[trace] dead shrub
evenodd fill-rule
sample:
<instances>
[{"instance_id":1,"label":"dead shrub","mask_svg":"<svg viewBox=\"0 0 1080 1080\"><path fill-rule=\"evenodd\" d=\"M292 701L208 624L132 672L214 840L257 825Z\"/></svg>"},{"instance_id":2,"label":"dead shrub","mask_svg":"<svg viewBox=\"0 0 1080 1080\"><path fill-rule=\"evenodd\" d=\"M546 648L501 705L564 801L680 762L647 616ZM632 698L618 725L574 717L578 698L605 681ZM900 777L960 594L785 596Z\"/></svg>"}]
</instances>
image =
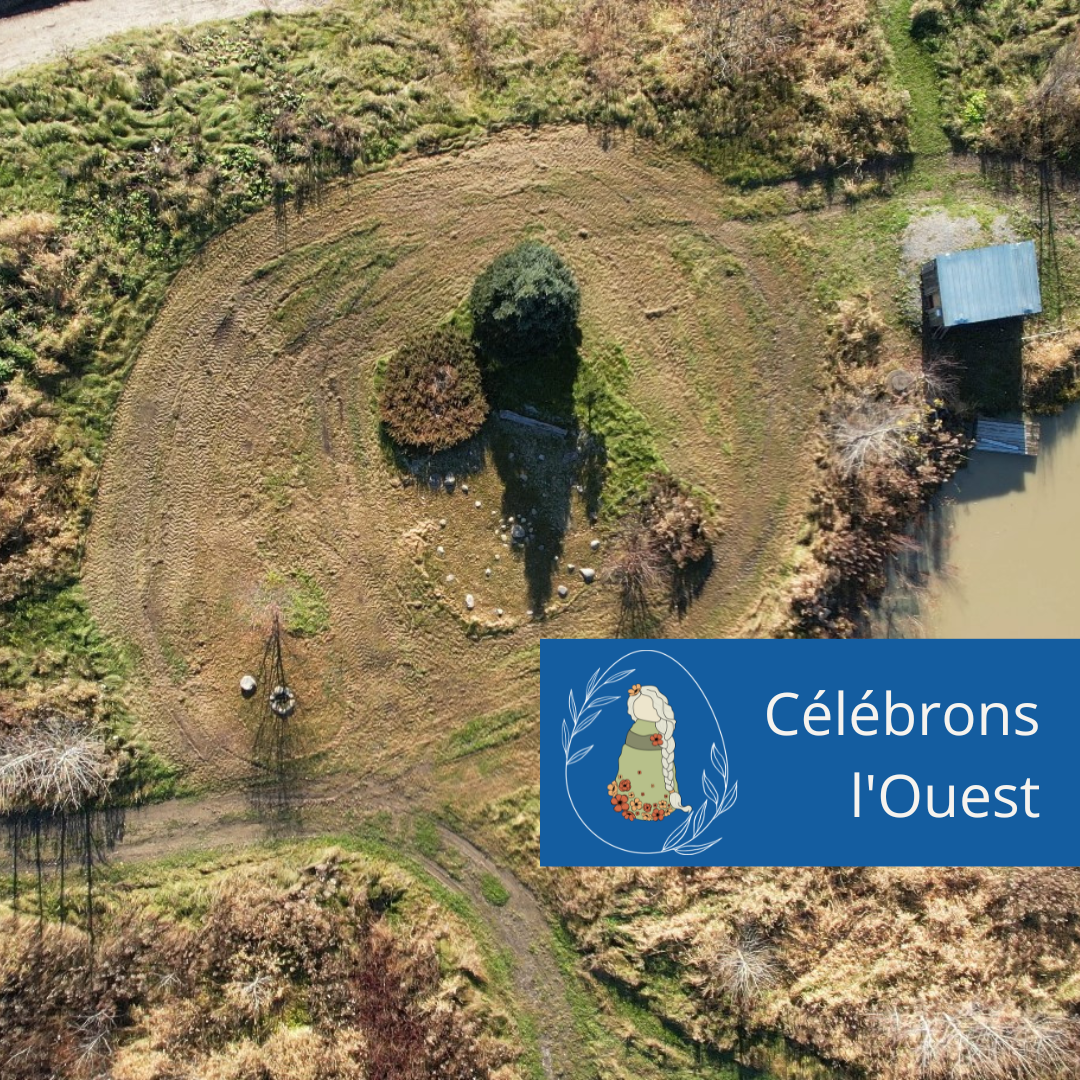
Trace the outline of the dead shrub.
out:
<instances>
[{"instance_id":1,"label":"dead shrub","mask_svg":"<svg viewBox=\"0 0 1080 1080\"><path fill-rule=\"evenodd\" d=\"M862 400L850 404L833 422L831 432L839 469L844 476L862 472L872 466L901 464L913 449L913 427L919 420L919 410L871 400Z\"/></svg>"},{"instance_id":2,"label":"dead shrub","mask_svg":"<svg viewBox=\"0 0 1080 1080\"><path fill-rule=\"evenodd\" d=\"M690 0L689 31L696 56L703 69L714 79L733 84L778 64L798 42L799 36L796 20L797 7L786 0Z\"/></svg>"}]
</instances>

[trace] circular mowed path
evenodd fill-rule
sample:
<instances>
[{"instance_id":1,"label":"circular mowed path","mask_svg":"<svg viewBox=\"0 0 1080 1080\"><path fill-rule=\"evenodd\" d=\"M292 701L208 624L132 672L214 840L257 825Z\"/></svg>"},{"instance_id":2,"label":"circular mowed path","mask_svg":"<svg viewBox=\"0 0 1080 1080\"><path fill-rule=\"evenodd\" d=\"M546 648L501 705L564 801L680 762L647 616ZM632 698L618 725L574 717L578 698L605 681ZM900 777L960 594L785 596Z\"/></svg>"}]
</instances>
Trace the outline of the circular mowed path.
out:
<instances>
[{"instance_id":1,"label":"circular mowed path","mask_svg":"<svg viewBox=\"0 0 1080 1080\"><path fill-rule=\"evenodd\" d=\"M373 383L376 364L411 329L438 321L462 302L480 268L523 235L541 237L561 251L583 288L582 355L605 363L628 408L643 414L670 471L707 491L721 509L724 528L710 582L684 618L666 617L661 630L673 636L717 636L732 632L775 578L792 547L813 473L810 445L818 404L814 387L823 346L821 320L797 260L764 226L735 221L725 212L725 192L709 175L646 142L602 140L578 127L506 134L464 152L413 160L332 188L301 214L260 213L211 243L178 277L140 353L118 408L90 534L84 580L95 615L129 650L138 673L132 701L153 744L205 781L242 774L250 741L238 691L238 678L258 665L272 602L318 633L287 639L287 660L310 750L325 767L400 772L444 754L450 734L469 719L538 708L540 637L614 635L618 617L615 590L565 573L565 563L590 561L603 576L609 540L596 553L578 496L566 496L570 524L555 585L571 586L565 602L552 593L552 617L530 621L523 567L497 537L505 502L503 471L474 461L469 496L405 484L378 438ZM463 798L488 797L536 779L536 724L525 723L505 749L495 778L462 767ZM514 469L539 469L536 440L503 426L500 439L521 442ZM475 641L464 631L464 591L475 594L477 616L500 631Z\"/></svg>"}]
</instances>

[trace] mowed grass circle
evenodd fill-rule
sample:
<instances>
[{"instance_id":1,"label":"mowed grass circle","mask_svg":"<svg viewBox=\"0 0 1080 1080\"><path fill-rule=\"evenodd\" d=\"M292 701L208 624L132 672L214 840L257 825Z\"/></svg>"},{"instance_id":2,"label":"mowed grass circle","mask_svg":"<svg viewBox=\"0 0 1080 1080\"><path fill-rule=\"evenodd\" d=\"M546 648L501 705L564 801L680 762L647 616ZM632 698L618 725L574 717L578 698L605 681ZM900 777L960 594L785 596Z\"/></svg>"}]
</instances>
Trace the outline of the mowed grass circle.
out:
<instances>
[{"instance_id":1,"label":"mowed grass circle","mask_svg":"<svg viewBox=\"0 0 1080 1080\"><path fill-rule=\"evenodd\" d=\"M659 609L660 633L715 635L732 632L782 571L802 518L813 473L810 445L818 408L815 382L825 341L810 282L781 222L748 224L729 217L722 186L692 165L643 142L602 145L584 129L566 128L537 134L504 134L461 154L418 159L330 189L303 216L260 213L212 243L178 276L138 358L116 417L89 538L85 583L95 616L135 657L144 689L133 704L159 749L206 778L242 772L247 733L237 718L236 681L262 654L269 579L312 582L328 615L319 633L288 639L288 660L310 752L322 768L397 769L445 748L455 730L476 717L521 710L535 717L539 681L534 649L542 635L610 636L618 623L616 591L603 584L620 499L658 464L703 495L723 519L712 576L683 620ZM381 439L376 373L408 333L443 322L466 303L478 272L525 237L540 239L560 252L581 288L580 338L563 401L546 406L591 433L608 466L593 522L579 487L566 484L561 462L575 456L572 439L541 455L522 428L492 419L490 441L460 463L456 487L402 482L401 465ZM547 549L552 618L529 617L528 567L499 537L511 494L560 487L566 537ZM500 749L507 767L457 797L482 801L529 779L528 724ZM477 641L466 632L470 620L499 631ZM588 587L568 564L596 569L597 583Z\"/></svg>"}]
</instances>

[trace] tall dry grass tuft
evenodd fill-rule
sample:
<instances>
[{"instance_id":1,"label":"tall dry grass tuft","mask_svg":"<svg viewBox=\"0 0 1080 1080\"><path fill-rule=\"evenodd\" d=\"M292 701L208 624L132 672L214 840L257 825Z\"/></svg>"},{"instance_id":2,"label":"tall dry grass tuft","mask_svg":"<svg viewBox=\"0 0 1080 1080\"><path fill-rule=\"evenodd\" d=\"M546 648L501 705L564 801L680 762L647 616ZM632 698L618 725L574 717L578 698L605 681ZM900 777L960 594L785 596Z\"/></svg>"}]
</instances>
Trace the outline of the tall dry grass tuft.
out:
<instances>
[{"instance_id":1,"label":"tall dry grass tuft","mask_svg":"<svg viewBox=\"0 0 1080 1080\"><path fill-rule=\"evenodd\" d=\"M82 723L58 715L26 728L17 728L0 743L0 815L27 808L50 811L75 811L105 797L116 775L116 762L100 739Z\"/></svg>"},{"instance_id":2,"label":"tall dry grass tuft","mask_svg":"<svg viewBox=\"0 0 1080 1080\"><path fill-rule=\"evenodd\" d=\"M763 996L778 983L780 970L774 950L756 930L744 927L732 935L717 928L713 928L705 933L691 956L691 963L700 973L698 984L704 998L711 1002L726 1000L740 1013L747 1012L760 1002Z\"/></svg>"},{"instance_id":3,"label":"tall dry grass tuft","mask_svg":"<svg viewBox=\"0 0 1080 1080\"><path fill-rule=\"evenodd\" d=\"M969 1002L956 1009L907 1014L894 1009L879 1020L885 1046L894 1056L894 1076L922 1080L1047 1080L1052 1077L1074 1075L1080 1049L1080 1029L1074 1019L1025 1013L1016 1008Z\"/></svg>"}]
</instances>

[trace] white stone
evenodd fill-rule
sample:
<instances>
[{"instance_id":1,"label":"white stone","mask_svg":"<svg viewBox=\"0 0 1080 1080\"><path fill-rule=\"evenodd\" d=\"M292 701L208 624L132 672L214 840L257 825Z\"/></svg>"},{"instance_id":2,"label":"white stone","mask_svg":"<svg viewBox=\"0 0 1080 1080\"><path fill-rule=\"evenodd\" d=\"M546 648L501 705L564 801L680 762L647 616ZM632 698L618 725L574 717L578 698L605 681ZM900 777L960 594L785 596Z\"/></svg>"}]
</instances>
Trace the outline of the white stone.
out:
<instances>
[{"instance_id":1,"label":"white stone","mask_svg":"<svg viewBox=\"0 0 1080 1080\"><path fill-rule=\"evenodd\" d=\"M442 545L438 545L436 549L436 554L441 557L445 555L445 549Z\"/></svg>"},{"instance_id":2,"label":"white stone","mask_svg":"<svg viewBox=\"0 0 1080 1080\"><path fill-rule=\"evenodd\" d=\"M500 561L501 559L501 554L499 553L495 553L494 556L494 560L496 561Z\"/></svg>"},{"instance_id":3,"label":"white stone","mask_svg":"<svg viewBox=\"0 0 1080 1080\"><path fill-rule=\"evenodd\" d=\"M240 681L240 688L242 695L246 698L253 696L257 688L257 681L252 675L244 675Z\"/></svg>"},{"instance_id":4,"label":"white stone","mask_svg":"<svg viewBox=\"0 0 1080 1080\"><path fill-rule=\"evenodd\" d=\"M447 583L452 583L455 579L455 575L451 573L447 575L445 579Z\"/></svg>"},{"instance_id":5,"label":"white stone","mask_svg":"<svg viewBox=\"0 0 1080 1080\"><path fill-rule=\"evenodd\" d=\"M491 577L492 573L492 571L490 567L485 569L485 576L489 578Z\"/></svg>"},{"instance_id":6,"label":"white stone","mask_svg":"<svg viewBox=\"0 0 1080 1080\"><path fill-rule=\"evenodd\" d=\"M476 500L474 504L475 508L479 509L483 506L481 500Z\"/></svg>"},{"instance_id":7,"label":"white stone","mask_svg":"<svg viewBox=\"0 0 1080 1080\"><path fill-rule=\"evenodd\" d=\"M467 609L471 611L475 605L475 600L472 594L466 594L465 599L465 605Z\"/></svg>"},{"instance_id":8,"label":"white stone","mask_svg":"<svg viewBox=\"0 0 1080 1080\"><path fill-rule=\"evenodd\" d=\"M566 585L559 585L558 588L558 595L562 598L567 598L569 591Z\"/></svg>"},{"instance_id":9,"label":"white stone","mask_svg":"<svg viewBox=\"0 0 1080 1080\"><path fill-rule=\"evenodd\" d=\"M590 584L594 582L596 577L596 571L592 568L583 567L580 571L582 578L586 584Z\"/></svg>"},{"instance_id":10,"label":"white stone","mask_svg":"<svg viewBox=\"0 0 1080 1080\"><path fill-rule=\"evenodd\" d=\"M443 518L439 520L439 524L440 528L445 528L447 525L447 519Z\"/></svg>"},{"instance_id":11,"label":"white stone","mask_svg":"<svg viewBox=\"0 0 1080 1080\"><path fill-rule=\"evenodd\" d=\"M469 494L469 486L466 482L461 485L461 490L463 494Z\"/></svg>"},{"instance_id":12,"label":"white stone","mask_svg":"<svg viewBox=\"0 0 1080 1080\"><path fill-rule=\"evenodd\" d=\"M576 570L575 564L571 563L567 565L567 572L572 574Z\"/></svg>"},{"instance_id":13,"label":"white stone","mask_svg":"<svg viewBox=\"0 0 1080 1080\"><path fill-rule=\"evenodd\" d=\"M512 528L510 535L514 541L518 542L523 541L526 535L526 531L523 526L519 524L515 524Z\"/></svg>"},{"instance_id":14,"label":"white stone","mask_svg":"<svg viewBox=\"0 0 1080 1080\"><path fill-rule=\"evenodd\" d=\"M504 614L504 610L500 608L496 608L495 611L496 616L501 618Z\"/></svg>"},{"instance_id":15,"label":"white stone","mask_svg":"<svg viewBox=\"0 0 1080 1080\"><path fill-rule=\"evenodd\" d=\"M595 551L600 548L600 539L593 539L590 543L591 550Z\"/></svg>"}]
</instances>

